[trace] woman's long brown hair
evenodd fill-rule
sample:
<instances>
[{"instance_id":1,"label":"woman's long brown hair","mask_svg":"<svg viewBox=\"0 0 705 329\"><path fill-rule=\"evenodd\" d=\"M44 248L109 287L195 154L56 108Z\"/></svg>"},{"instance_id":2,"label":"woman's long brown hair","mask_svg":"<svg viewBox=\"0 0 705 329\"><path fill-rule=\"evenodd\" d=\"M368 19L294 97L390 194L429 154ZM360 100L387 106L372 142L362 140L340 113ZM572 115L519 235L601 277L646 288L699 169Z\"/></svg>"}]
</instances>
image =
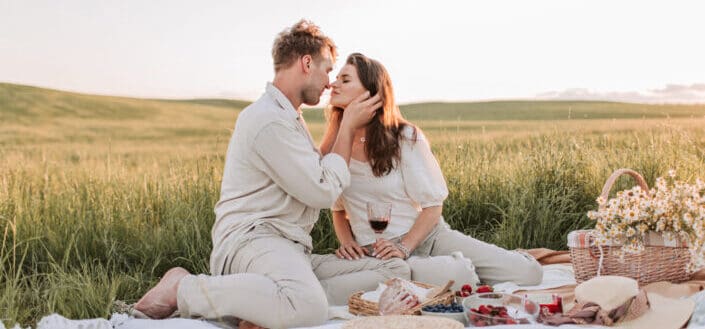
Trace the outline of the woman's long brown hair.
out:
<instances>
[{"instance_id":1,"label":"woman's long brown hair","mask_svg":"<svg viewBox=\"0 0 705 329\"><path fill-rule=\"evenodd\" d=\"M417 130L413 125L404 119L395 101L391 79L385 67L380 63L359 53L354 53L347 58L346 63L353 65L356 69L360 80L363 86L372 96L378 93L381 97L382 105L376 112L375 116L366 127L366 136L365 151L368 158L374 175L378 177L383 176L391 172L400 159L401 142L403 129L407 126L413 127L412 140L416 140Z\"/></svg>"}]
</instances>

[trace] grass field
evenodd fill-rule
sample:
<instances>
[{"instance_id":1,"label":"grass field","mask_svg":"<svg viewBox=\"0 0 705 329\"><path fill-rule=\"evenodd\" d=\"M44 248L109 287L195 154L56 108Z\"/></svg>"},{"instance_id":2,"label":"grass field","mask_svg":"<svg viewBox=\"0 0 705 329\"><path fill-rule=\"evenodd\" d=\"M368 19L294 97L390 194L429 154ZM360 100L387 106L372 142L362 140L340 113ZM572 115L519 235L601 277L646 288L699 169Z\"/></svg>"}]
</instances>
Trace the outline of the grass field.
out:
<instances>
[{"instance_id":1,"label":"grass field","mask_svg":"<svg viewBox=\"0 0 705 329\"><path fill-rule=\"evenodd\" d=\"M85 95L0 83L0 229L3 235L0 250L0 318L7 324L33 325L42 315L57 312L71 318L108 317L113 299L135 301L171 266L181 266L195 272L206 273L211 244L210 235L226 149L238 113L248 102L212 99L175 101L136 99ZM426 131L445 175L451 193L444 206L444 217L455 228L508 248L546 247L565 250L565 236L570 230L592 226L584 213L595 206L594 201L608 175L616 168L630 167L644 174L650 184L671 167L688 180L705 174L705 105L650 105L603 102L557 102L513 101L509 102L415 104L401 107L405 116ZM336 244L327 210L313 231L316 252L329 252ZM321 110L305 111L313 135L319 139L324 129ZM632 183L624 178L617 188L626 188Z\"/></svg>"}]
</instances>

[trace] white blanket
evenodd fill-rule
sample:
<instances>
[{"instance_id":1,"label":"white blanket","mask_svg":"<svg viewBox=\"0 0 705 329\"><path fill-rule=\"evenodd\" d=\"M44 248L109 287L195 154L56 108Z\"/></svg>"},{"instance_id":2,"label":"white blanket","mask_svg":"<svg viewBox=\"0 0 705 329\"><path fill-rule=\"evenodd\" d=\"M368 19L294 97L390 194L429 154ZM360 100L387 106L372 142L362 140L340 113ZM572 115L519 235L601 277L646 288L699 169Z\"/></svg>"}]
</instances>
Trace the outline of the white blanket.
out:
<instances>
[{"instance_id":1,"label":"white blanket","mask_svg":"<svg viewBox=\"0 0 705 329\"><path fill-rule=\"evenodd\" d=\"M124 314L115 313L109 320L103 319L71 320L65 318L59 315L55 314L44 317L38 324L37 329L146 329L221 329L209 322L189 319L181 319L177 318L161 320L149 320L132 318ZM546 326L537 324L535 325L517 325L495 326L491 328L499 329L554 329L557 327ZM341 329L345 320L329 320L327 323L321 326L305 328L308 329ZM564 325L559 328L570 329L588 329L592 328L599 329L607 328L609 327ZM6 329L2 322L0 322L0 329ZM21 329L18 325L12 329Z\"/></svg>"},{"instance_id":2,"label":"white blanket","mask_svg":"<svg viewBox=\"0 0 705 329\"><path fill-rule=\"evenodd\" d=\"M131 318L124 314L119 314L115 313L109 320L102 319L74 320L70 320L56 314L53 314L43 318L38 324L37 329L109 329L113 328L118 329L220 329L220 328L208 322L204 321L185 319L148 320ZM534 325L510 325L494 326L491 328L500 329L555 329L555 327L536 324ZM306 329L341 329L345 320L330 320L326 324L316 327L310 327ZM609 327L564 325L559 328L566 329L604 329ZM5 329L4 325L0 321L0 329ZM21 329L18 325L12 329Z\"/></svg>"},{"instance_id":3,"label":"white blanket","mask_svg":"<svg viewBox=\"0 0 705 329\"><path fill-rule=\"evenodd\" d=\"M221 328L209 322L200 320L175 318L171 319L159 320L136 319L125 314L114 313L109 320L104 319L72 320L67 319L57 314L53 314L42 318L37 325L37 329L160 329L219 329ZM572 268L568 265L555 264L543 266L544 272L543 280L540 285L527 287L509 283L502 283L494 286L496 291L513 292L519 290L540 290L575 284ZM326 329L340 329L346 319L355 318L348 311L346 306L334 306L329 308L328 322L322 326L307 328ZM492 328L503 329L538 328L549 329L555 329L555 327L546 326L538 325L525 325L495 326ZM560 328L592 328L583 326L564 326ZM0 329L5 329L4 325L0 321Z\"/></svg>"}]
</instances>

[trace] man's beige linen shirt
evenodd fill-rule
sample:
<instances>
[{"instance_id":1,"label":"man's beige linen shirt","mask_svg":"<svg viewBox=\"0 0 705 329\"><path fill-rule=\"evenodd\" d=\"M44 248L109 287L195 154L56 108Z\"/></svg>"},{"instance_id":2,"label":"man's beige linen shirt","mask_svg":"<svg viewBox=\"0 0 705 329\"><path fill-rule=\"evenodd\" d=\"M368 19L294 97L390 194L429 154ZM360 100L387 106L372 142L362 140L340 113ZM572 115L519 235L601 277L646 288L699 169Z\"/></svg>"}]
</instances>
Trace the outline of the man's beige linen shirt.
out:
<instances>
[{"instance_id":1,"label":"man's beige linen shirt","mask_svg":"<svg viewBox=\"0 0 705 329\"><path fill-rule=\"evenodd\" d=\"M331 153L322 157L304 124L303 118L283 93L269 82L263 96L240 113L229 145L225 162L220 199L215 208L216 219L212 231L214 249L211 258L211 270L216 272L236 249L250 239L252 227L265 223L277 234L301 244L310 252L312 248L311 231L319 215L319 209L329 207L350 183L350 174L346 162L339 154Z\"/></svg>"}]
</instances>

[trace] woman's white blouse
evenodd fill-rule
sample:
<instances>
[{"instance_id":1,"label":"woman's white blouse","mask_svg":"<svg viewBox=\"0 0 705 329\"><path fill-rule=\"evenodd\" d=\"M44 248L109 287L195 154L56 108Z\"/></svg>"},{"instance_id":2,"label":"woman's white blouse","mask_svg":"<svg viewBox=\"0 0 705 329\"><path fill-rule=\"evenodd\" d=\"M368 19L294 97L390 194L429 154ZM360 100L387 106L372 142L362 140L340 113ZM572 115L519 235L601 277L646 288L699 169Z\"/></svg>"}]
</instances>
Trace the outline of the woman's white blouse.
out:
<instances>
[{"instance_id":1,"label":"woman's white blouse","mask_svg":"<svg viewBox=\"0 0 705 329\"><path fill-rule=\"evenodd\" d=\"M381 177L375 177L368 162L361 162L354 159L350 159L351 185L344 190L337 202L333 205L332 210L345 210L353 233L358 244L363 246L374 242L376 237L367 220L366 203L370 201L388 202L392 203L392 213L391 220L387 228L381 236L387 239L398 237L407 233L414 223L423 208L442 205L448 194L447 186L438 162L432 153L428 142L421 130L416 128L417 132L415 141L412 127L407 126L402 133L400 161L390 173Z\"/></svg>"}]
</instances>

